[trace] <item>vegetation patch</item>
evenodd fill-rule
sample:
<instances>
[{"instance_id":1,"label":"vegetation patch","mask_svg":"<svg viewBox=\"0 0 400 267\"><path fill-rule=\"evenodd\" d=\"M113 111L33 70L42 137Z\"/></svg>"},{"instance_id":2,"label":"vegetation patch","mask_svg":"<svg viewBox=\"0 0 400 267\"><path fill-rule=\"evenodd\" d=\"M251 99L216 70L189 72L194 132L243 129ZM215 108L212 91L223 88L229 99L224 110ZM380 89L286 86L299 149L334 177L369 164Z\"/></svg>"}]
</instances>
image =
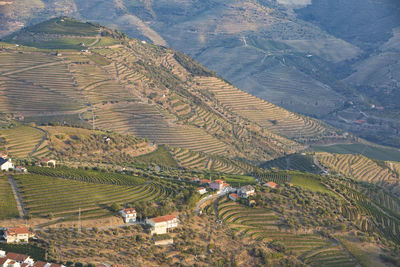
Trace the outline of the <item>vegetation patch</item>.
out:
<instances>
[{"instance_id":1,"label":"vegetation patch","mask_svg":"<svg viewBox=\"0 0 400 267\"><path fill-rule=\"evenodd\" d=\"M146 164L155 164L163 166L168 166L177 167L178 165L170 153L168 149L165 145L158 145L157 150L154 151L148 154L139 156L134 159L136 162Z\"/></svg>"}]
</instances>

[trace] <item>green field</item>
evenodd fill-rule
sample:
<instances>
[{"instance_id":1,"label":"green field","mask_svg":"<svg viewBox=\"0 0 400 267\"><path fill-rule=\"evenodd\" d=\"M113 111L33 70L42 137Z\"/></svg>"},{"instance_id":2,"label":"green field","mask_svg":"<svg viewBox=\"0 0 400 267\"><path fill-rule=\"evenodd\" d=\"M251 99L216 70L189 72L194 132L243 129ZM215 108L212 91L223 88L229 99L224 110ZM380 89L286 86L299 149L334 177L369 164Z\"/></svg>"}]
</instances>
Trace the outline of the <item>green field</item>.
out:
<instances>
[{"instance_id":1,"label":"green field","mask_svg":"<svg viewBox=\"0 0 400 267\"><path fill-rule=\"evenodd\" d=\"M302 187L310 190L316 192L328 193L332 194L332 192L325 187L322 183L318 181L315 175L303 173L295 172L294 172L290 174L290 182L294 185Z\"/></svg>"},{"instance_id":2,"label":"green field","mask_svg":"<svg viewBox=\"0 0 400 267\"><path fill-rule=\"evenodd\" d=\"M385 161L400 161L400 150L394 148L379 146L372 146L361 144L335 144L337 145L323 146L311 146L314 151L319 152L324 152L340 154L360 154L370 158Z\"/></svg>"},{"instance_id":3,"label":"green field","mask_svg":"<svg viewBox=\"0 0 400 267\"><path fill-rule=\"evenodd\" d=\"M177 167L178 165L169 152L165 145L159 145L157 149L157 150L154 151L148 154L136 157L135 159L138 163L149 164L155 164L165 166L170 166Z\"/></svg>"},{"instance_id":4,"label":"green field","mask_svg":"<svg viewBox=\"0 0 400 267\"><path fill-rule=\"evenodd\" d=\"M71 18L67 18L55 18L41 23L28 28L27 30L33 32L37 32L51 34L77 35L78 36L94 36L98 34L99 28L91 24L77 21Z\"/></svg>"},{"instance_id":5,"label":"green field","mask_svg":"<svg viewBox=\"0 0 400 267\"><path fill-rule=\"evenodd\" d=\"M8 181L8 176L4 175L0 177L0 219L13 218L18 217L19 215L15 199L10 185Z\"/></svg>"},{"instance_id":6,"label":"green field","mask_svg":"<svg viewBox=\"0 0 400 267\"><path fill-rule=\"evenodd\" d=\"M251 176L239 175L226 175L225 177L224 175L224 180L228 183L235 186L239 184L243 185L250 184L256 184L255 178Z\"/></svg>"}]
</instances>

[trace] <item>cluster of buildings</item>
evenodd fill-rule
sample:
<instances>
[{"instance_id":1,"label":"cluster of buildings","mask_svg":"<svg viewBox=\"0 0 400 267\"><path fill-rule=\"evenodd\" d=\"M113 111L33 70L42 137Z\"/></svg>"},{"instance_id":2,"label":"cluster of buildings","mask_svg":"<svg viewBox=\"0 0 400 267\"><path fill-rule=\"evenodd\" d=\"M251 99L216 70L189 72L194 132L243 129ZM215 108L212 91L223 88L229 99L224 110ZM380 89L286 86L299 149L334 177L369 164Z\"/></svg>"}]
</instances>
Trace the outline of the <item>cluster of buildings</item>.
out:
<instances>
[{"instance_id":1,"label":"cluster of buildings","mask_svg":"<svg viewBox=\"0 0 400 267\"><path fill-rule=\"evenodd\" d=\"M6 253L5 251L0 250L0 267L65 267L64 265L39 261L35 262L34 259L27 255L10 252Z\"/></svg>"},{"instance_id":2,"label":"cluster of buildings","mask_svg":"<svg viewBox=\"0 0 400 267\"><path fill-rule=\"evenodd\" d=\"M169 230L178 227L179 221L176 215L164 215L166 216L161 216L149 219L146 219L145 223L150 226L151 235L156 234L165 234L169 232ZM136 222L137 213L135 209L131 208L127 208L120 211L125 223L132 223Z\"/></svg>"},{"instance_id":3,"label":"cluster of buildings","mask_svg":"<svg viewBox=\"0 0 400 267\"><path fill-rule=\"evenodd\" d=\"M11 159L12 158L9 158L7 154L0 154L0 171L7 171L14 170L18 172L26 173L27 171L28 170L24 167L20 166L15 167Z\"/></svg>"}]
</instances>

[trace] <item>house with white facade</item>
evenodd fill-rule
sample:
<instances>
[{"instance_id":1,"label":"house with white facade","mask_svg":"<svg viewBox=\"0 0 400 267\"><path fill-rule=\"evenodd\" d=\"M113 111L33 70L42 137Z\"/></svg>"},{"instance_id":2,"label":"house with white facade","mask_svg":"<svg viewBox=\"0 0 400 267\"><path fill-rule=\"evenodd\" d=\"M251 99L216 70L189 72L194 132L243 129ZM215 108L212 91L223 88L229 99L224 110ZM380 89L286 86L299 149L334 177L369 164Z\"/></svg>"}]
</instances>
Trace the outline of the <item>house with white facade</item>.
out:
<instances>
[{"instance_id":1,"label":"house with white facade","mask_svg":"<svg viewBox=\"0 0 400 267\"><path fill-rule=\"evenodd\" d=\"M171 229L178 227L178 223L179 223L177 216L173 215L164 215L166 216L162 216L149 219L146 220L146 223L150 225L151 229L151 234L166 234L170 228Z\"/></svg>"},{"instance_id":2,"label":"house with white facade","mask_svg":"<svg viewBox=\"0 0 400 267\"><path fill-rule=\"evenodd\" d=\"M10 169L14 169L14 166L10 158L5 154L0 154L0 171L9 171Z\"/></svg>"},{"instance_id":3,"label":"house with white facade","mask_svg":"<svg viewBox=\"0 0 400 267\"><path fill-rule=\"evenodd\" d=\"M242 198L248 198L250 196L254 196L256 194L255 191L254 187L250 185L245 185L247 186L242 186L238 191L239 196Z\"/></svg>"},{"instance_id":4,"label":"house with white facade","mask_svg":"<svg viewBox=\"0 0 400 267\"><path fill-rule=\"evenodd\" d=\"M28 242L29 238L34 237L34 234L30 232L27 228L23 227L17 227L13 228L7 228L4 232L3 237L6 241L8 243L26 243Z\"/></svg>"},{"instance_id":5,"label":"house with white facade","mask_svg":"<svg viewBox=\"0 0 400 267\"><path fill-rule=\"evenodd\" d=\"M136 220L137 214L135 209L131 208L127 208L120 211L120 212L123 218L125 223L131 223L136 222Z\"/></svg>"},{"instance_id":6,"label":"house with white facade","mask_svg":"<svg viewBox=\"0 0 400 267\"><path fill-rule=\"evenodd\" d=\"M207 189L204 187L199 187L197 190L200 195L202 195L206 193L207 193Z\"/></svg>"}]
</instances>

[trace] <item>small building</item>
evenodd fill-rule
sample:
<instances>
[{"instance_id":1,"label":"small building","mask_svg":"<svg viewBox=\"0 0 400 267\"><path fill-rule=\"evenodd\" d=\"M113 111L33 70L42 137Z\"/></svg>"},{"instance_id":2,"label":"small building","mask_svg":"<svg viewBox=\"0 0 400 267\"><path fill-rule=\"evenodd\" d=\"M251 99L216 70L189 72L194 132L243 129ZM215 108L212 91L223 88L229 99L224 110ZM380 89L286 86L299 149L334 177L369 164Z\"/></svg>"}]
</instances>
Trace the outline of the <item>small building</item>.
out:
<instances>
[{"instance_id":1,"label":"small building","mask_svg":"<svg viewBox=\"0 0 400 267\"><path fill-rule=\"evenodd\" d=\"M215 180L210 183L210 188L218 191L222 190L224 187L224 181L222 180Z\"/></svg>"},{"instance_id":2,"label":"small building","mask_svg":"<svg viewBox=\"0 0 400 267\"><path fill-rule=\"evenodd\" d=\"M165 234L169 231L167 230L178 227L178 220L177 216L173 215L164 215L166 216L162 216L149 219L146 220L146 223L150 225L151 229L151 234Z\"/></svg>"},{"instance_id":3,"label":"small building","mask_svg":"<svg viewBox=\"0 0 400 267\"><path fill-rule=\"evenodd\" d=\"M202 195L206 193L207 193L207 189L204 187L199 187L197 190L200 195Z\"/></svg>"},{"instance_id":4,"label":"small building","mask_svg":"<svg viewBox=\"0 0 400 267\"><path fill-rule=\"evenodd\" d=\"M17 166L16 168L15 166L15 171L23 173L27 173L27 169L26 168L21 166Z\"/></svg>"},{"instance_id":5,"label":"small building","mask_svg":"<svg viewBox=\"0 0 400 267\"><path fill-rule=\"evenodd\" d=\"M240 198L239 197L236 193L233 193L229 194L229 199L231 199L233 201L238 201L236 200Z\"/></svg>"},{"instance_id":6,"label":"small building","mask_svg":"<svg viewBox=\"0 0 400 267\"><path fill-rule=\"evenodd\" d=\"M263 185L274 189L278 188L278 185L275 183L271 181Z\"/></svg>"},{"instance_id":7,"label":"small building","mask_svg":"<svg viewBox=\"0 0 400 267\"><path fill-rule=\"evenodd\" d=\"M49 158L44 158L40 160L36 163L36 165L46 167L54 167L56 166L56 162L55 160L47 159Z\"/></svg>"},{"instance_id":8,"label":"small building","mask_svg":"<svg viewBox=\"0 0 400 267\"><path fill-rule=\"evenodd\" d=\"M120 211L120 213L121 213L125 223L131 223L136 222L136 220L137 214L135 209L131 208L127 208Z\"/></svg>"},{"instance_id":9,"label":"small building","mask_svg":"<svg viewBox=\"0 0 400 267\"><path fill-rule=\"evenodd\" d=\"M30 232L27 228L23 227L17 227L13 228L7 228L7 230L5 230L3 236L7 243L27 243L29 239L29 238L34 237L34 234Z\"/></svg>"},{"instance_id":10,"label":"small building","mask_svg":"<svg viewBox=\"0 0 400 267\"><path fill-rule=\"evenodd\" d=\"M243 198L248 198L250 196L254 196L256 194L255 191L254 187L250 185L245 185L247 186L242 186L238 191L240 197Z\"/></svg>"},{"instance_id":11,"label":"small building","mask_svg":"<svg viewBox=\"0 0 400 267\"><path fill-rule=\"evenodd\" d=\"M1 154L0 159L0 170L3 171L9 171L10 169L14 169L14 166L10 158L5 154Z\"/></svg>"}]
</instances>

